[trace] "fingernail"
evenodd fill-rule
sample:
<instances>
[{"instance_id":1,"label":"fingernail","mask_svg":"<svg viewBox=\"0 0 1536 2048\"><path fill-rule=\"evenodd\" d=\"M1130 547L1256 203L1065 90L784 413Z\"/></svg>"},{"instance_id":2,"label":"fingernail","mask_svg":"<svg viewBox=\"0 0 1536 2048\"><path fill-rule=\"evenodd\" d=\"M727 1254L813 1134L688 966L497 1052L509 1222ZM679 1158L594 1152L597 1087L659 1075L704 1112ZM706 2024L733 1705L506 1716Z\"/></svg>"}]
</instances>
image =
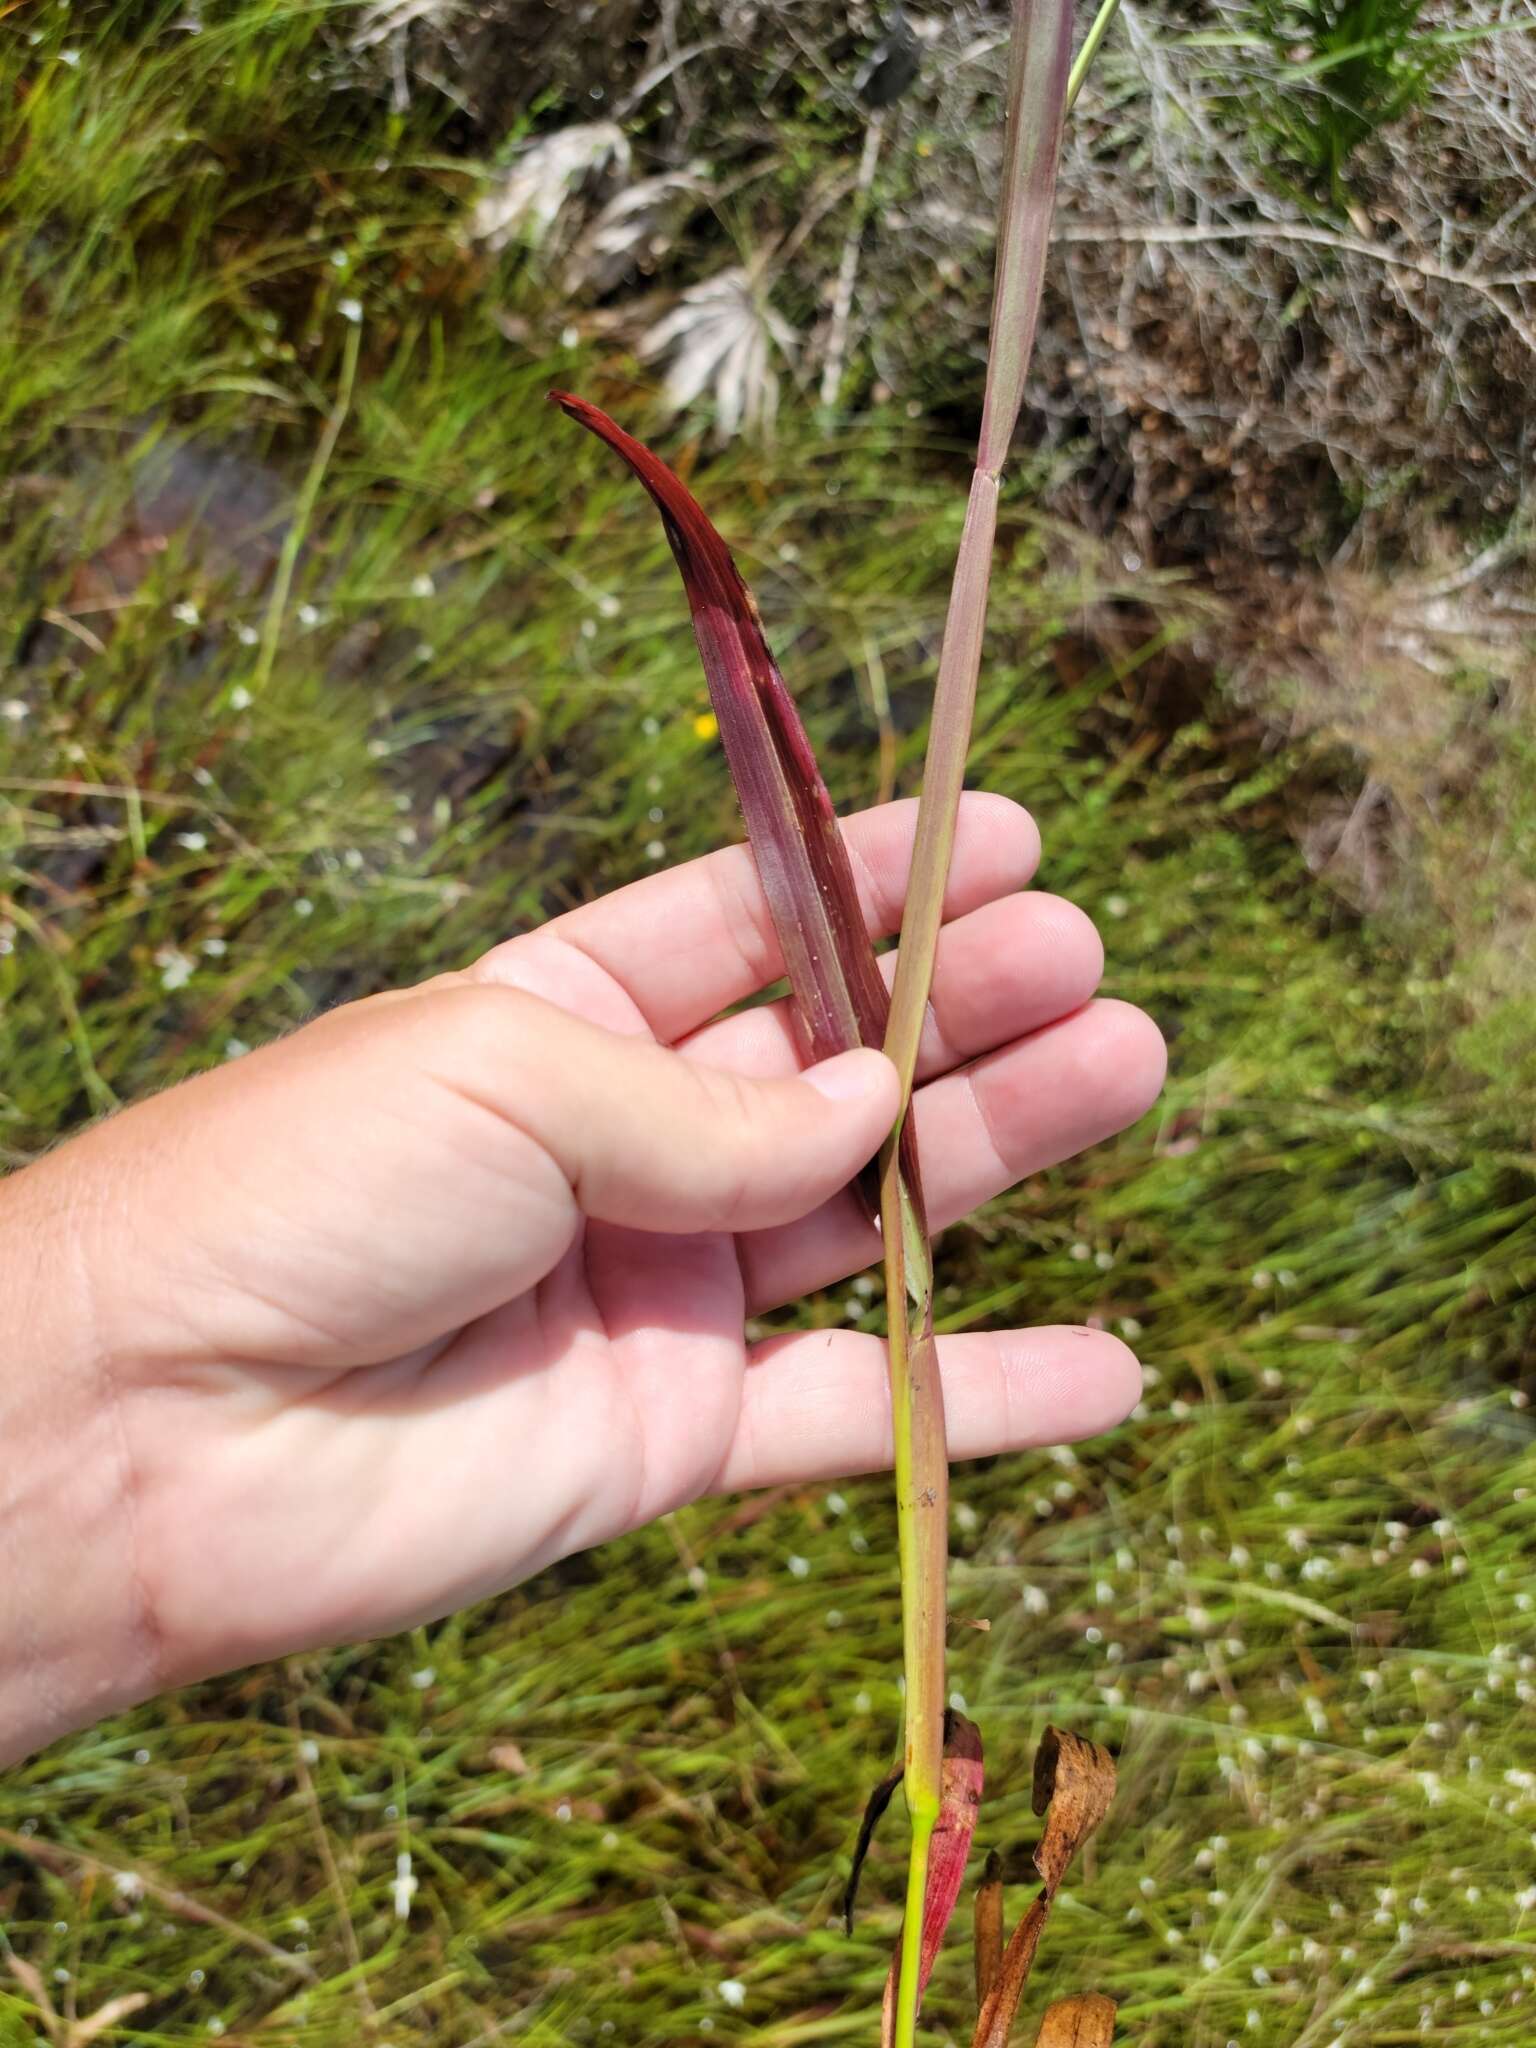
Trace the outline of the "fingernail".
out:
<instances>
[{"instance_id":1,"label":"fingernail","mask_svg":"<svg viewBox=\"0 0 1536 2048\"><path fill-rule=\"evenodd\" d=\"M837 1056L806 1071L803 1076L807 1084L828 1100L844 1102L866 1099L880 1092L886 1085L889 1063L882 1054L868 1048L858 1048Z\"/></svg>"}]
</instances>

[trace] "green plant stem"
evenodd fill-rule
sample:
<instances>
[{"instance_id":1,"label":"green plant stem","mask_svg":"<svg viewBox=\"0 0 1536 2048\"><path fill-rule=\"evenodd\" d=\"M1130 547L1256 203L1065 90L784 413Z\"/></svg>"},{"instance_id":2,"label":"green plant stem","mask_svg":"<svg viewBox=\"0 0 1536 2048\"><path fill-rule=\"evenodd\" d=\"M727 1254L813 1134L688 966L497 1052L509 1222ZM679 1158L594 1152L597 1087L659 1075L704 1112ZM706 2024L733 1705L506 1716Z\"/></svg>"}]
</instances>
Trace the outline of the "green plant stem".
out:
<instances>
[{"instance_id":1,"label":"green plant stem","mask_svg":"<svg viewBox=\"0 0 1536 2048\"><path fill-rule=\"evenodd\" d=\"M9 896L0 897L0 912L34 941L55 983L59 1005L85 1090L95 1112L108 1112L119 1107L119 1098L99 1072L95 1060L90 1035L82 1019L76 998L74 981L42 925L19 903Z\"/></svg>"},{"instance_id":2,"label":"green plant stem","mask_svg":"<svg viewBox=\"0 0 1536 2048\"><path fill-rule=\"evenodd\" d=\"M948 1470L941 1383L932 1328L932 1271L926 1242L916 1224L893 1144L882 1177L882 1220L889 1247L886 1263L888 1298L896 1304L890 1313L889 1342L900 1570L903 1593L903 1658L907 1684L903 1787L910 1820L911 1839L896 2002L895 2048L913 2048L918 2005L923 1921L930 1843L941 1806L945 1659ZM906 1298L888 1290L905 1286Z\"/></svg>"},{"instance_id":3,"label":"green plant stem","mask_svg":"<svg viewBox=\"0 0 1536 2048\"><path fill-rule=\"evenodd\" d=\"M1067 89L1066 110L1070 112L1078 97L1094 60L1120 8L1120 0L1101 0L1100 6L1070 71Z\"/></svg>"},{"instance_id":4,"label":"green plant stem","mask_svg":"<svg viewBox=\"0 0 1536 2048\"><path fill-rule=\"evenodd\" d=\"M350 407L360 350L361 322L348 324L336 398L328 414L299 495L292 522L285 536L265 616L253 683L258 693L270 681L298 556L305 541L324 479Z\"/></svg>"},{"instance_id":5,"label":"green plant stem","mask_svg":"<svg viewBox=\"0 0 1536 2048\"><path fill-rule=\"evenodd\" d=\"M901 1940L901 1958L897 1997L896 2048L913 2048L920 1989L921 1943L929 1854L938 1814L937 1804L926 1800L919 1806L908 1796L911 1842Z\"/></svg>"},{"instance_id":6,"label":"green plant stem","mask_svg":"<svg viewBox=\"0 0 1536 2048\"><path fill-rule=\"evenodd\" d=\"M881 1190L900 1571L903 1595L903 1658L906 1681L905 1795L912 1828L893 2048L914 2048L918 2006L921 1933L930 1840L941 1802L947 1569L948 1465L942 1389L933 1330L932 1258L899 1169L899 1124L882 1154ZM979 471L975 475L950 604L903 935L904 952L914 929L912 960L929 963L927 977L908 969L908 994L903 1005L901 958L885 1048L901 1074L903 1110L910 1099L969 739L970 703L960 724L940 722L947 667L951 672L950 697L968 665L973 699L997 506L997 477ZM938 821L924 853L924 818Z\"/></svg>"}]
</instances>

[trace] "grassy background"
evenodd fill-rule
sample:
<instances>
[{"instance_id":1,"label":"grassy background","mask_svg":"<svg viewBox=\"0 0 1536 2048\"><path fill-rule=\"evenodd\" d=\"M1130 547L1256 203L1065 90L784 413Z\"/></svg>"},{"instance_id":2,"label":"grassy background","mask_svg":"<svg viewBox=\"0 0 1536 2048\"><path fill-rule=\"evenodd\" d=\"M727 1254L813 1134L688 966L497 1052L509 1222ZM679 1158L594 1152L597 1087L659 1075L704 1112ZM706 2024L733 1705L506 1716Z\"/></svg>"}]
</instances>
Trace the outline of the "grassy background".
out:
<instances>
[{"instance_id":1,"label":"grassy background","mask_svg":"<svg viewBox=\"0 0 1536 2048\"><path fill-rule=\"evenodd\" d=\"M1150 1368L1144 1412L1108 1442L956 1473L954 1609L954 1686L988 1733L991 1793L981 1827L1027 1893L1029 1760L1048 1718L1107 1740L1121 1756L1120 1801L1051 1925L1045 1981L1119 1998L1122 2037L1145 2048L1529 2041L1536 2004L1536 1647L1529 1534L1536 1229L1528 1042L1504 972L1480 1011L1434 887L1460 876L1489 934L1534 878L1519 756L1484 761L1417 836L1414 907L1362 917L1308 868L1292 827L1318 793L1359 788L1356 760L1321 739L1282 739L1185 658L1206 600L1143 576L1118 582L1032 514L1038 480L1022 464L1010 496L973 778L1030 803L1047 837L1045 880L1101 919L1114 991L1149 1006L1174 1042L1168 1096L1142 1128L995 1204L944 1247L947 1322L1098 1317L1134 1338ZM329 1002L429 971L651 866L714 846L736 829L673 574L648 507L541 397L571 383L648 417L630 365L577 339L526 264L470 256L459 234L476 167L351 82L336 57L343 11L251 1L202 14L25 6L4 15L0 136L10 226L0 249L0 581L6 670L0 707L0 1148L13 1165L89 1114L231 1055ZM147 1994L117 2037L280 2043L866 2041L894 1921L900 1829L875 1853L853 1941L832 1920L863 1787L884 1770L898 1721L894 1528L883 1482L707 1504L428 1632L205 1686L51 1749L0 1786L0 1916L19 1974L0 1975L0 2041L59 2038L111 1998ZM657 419L739 548L842 802L876 789L875 672L888 682L909 786L960 516L961 452L936 425L883 410L822 431L791 401L774 448L719 451ZM957 1944L929 1999L933 2038L961 2037L969 1970ZM809 1303L808 1316L880 1325L879 1297L859 1286Z\"/></svg>"}]
</instances>

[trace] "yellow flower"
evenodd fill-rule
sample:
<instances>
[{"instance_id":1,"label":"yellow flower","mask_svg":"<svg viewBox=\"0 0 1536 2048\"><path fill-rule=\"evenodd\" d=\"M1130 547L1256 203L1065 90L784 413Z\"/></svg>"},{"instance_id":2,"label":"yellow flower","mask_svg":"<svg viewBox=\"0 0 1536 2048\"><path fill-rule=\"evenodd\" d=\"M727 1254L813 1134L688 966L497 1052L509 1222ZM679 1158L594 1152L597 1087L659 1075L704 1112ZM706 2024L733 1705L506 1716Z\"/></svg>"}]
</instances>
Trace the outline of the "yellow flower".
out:
<instances>
[{"instance_id":1,"label":"yellow flower","mask_svg":"<svg viewBox=\"0 0 1536 2048\"><path fill-rule=\"evenodd\" d=\"M718 722L713 712L704 712L695 716L692 722L694 734L701 741L707 742L715 737L718 731Z\"/></svg>"}]
</instances>

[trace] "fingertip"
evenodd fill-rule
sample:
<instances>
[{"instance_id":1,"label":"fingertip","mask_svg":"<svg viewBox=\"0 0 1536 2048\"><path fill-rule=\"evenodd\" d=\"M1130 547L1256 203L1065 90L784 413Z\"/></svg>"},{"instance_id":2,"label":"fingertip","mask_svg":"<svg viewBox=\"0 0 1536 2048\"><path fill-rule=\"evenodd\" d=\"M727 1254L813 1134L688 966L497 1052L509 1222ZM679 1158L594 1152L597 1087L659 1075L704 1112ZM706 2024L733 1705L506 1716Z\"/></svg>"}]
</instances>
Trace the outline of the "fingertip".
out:
<instances>
[{"instance_id":1,"label":"fingertip","mask_svg":"<svg viewBox=\"0 0 1536 2048\"><path fill-rule=\"evenodd\" d=\"M1140 1360L1130 1346L1114 1334L1088 1326L1070 1325L1061 1327L1063 1367L1070 1381L1060 1408L1063 1433L1058 1440L1065 1442L1094 1436L1119 1426L1132 1414L1143 1393L1143 1375Z\"/></svg>"},{"instance_id":2,"label":"fingertip","mask_svg":"<svg viewBox=\"0 0 1536 2048\"><path fill-rule=\"evenodd\" d=\"M942 1351L947 1407L951 1408L953 1455L970 1456L1080 1441L1117 1427L1132 1413L1142 1393L1140 1361L1125 1343L1106 1331L1079 1325L1045 1325L950 1341Z\"/></svg>"},{"instance_id":3,"label":"fingertip","mask_svg":"<svg viewBox=\"0 0 1536 2048\"><path fill-rule=\"evenodd\" d=\"M1102 937L1093 918L1078 905L1063 897L1033 892L1025 900L1034 905L1037 927L1054 947L1073 988L1081 990L1080 1001L1087 1001L1102 981L1105 964L1105 951Z\"/></svg>"},{"instance_id":4,"label":"fingertip","mask_svg":"<svg viewBox=\"0 0 1536 2048\"><path fill-rule=\"evenodd\" d=\"M882 1052L874 1048L858 1047L821 1062L803 1072L800 1078L826 1100L837 1103L888 1104L893 1116L900 1085L894 1065Z\"/></svg>"},{"instance_id":5,"label":"fingertip","mask_svg":"<svg viewBox=\"0 0 1536 2048\"><path fill-rule=\"evenodd\" d=\"M1074 1040L1080 1087L1087 1099L1096 1101L1106 1113L1102 1120L1110 1130L1122 1129L1137 1121L1156 1100L1166 1079L1168 1059L1166 1042L1159 1027L1149 1015L1134 1004L1115 998L1096 998L1081 1015L1084 1028Z\"/></svg>"},{"instance_id":6,"label":"fingertip","mask_svg":"<svg viewBox=\"0 0 1536 2048\"><path fill-rule=\"evenodd\" d=\"M957 816L955 851L952 874L956 865L983 864L996 875L997 892L1027 885L1038 869L1042 850L1041 833L1031 813L1014 799L989 790L964 791Z\"/></svg>"}]
</instances>

